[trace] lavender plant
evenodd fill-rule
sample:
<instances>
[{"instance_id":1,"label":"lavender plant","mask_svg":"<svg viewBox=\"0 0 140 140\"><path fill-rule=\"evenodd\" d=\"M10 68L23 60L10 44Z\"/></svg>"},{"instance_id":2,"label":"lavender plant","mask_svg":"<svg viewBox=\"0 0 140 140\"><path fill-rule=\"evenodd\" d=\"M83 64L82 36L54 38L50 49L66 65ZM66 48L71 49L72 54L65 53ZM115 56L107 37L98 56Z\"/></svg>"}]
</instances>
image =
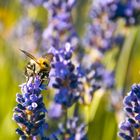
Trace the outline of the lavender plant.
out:
<instances>
[{"instance_id":1,"label":"lavender plant","mask_svg":"<svg viewBox=\"0 0 140 140\"><path fill-rule=\"evenodd\" d=\"M38 138L43 139L45 138L45 131L46 131L48 126L46 122L45 121L47 110L44 103L43 102L43 96L41 92L44 90L46 90L46 85L42 84L41 85L41 80L39 76L34 77L36 78L30 77L31 78L27 82L20 85L21 89L21 94L18 93L16 96L17 105L14 109L14 113L13 118L19 126L20 127L16 129L16 133L20 135L20 139L23 140L37 140Z\"/></svg>"},{"instance_id":2,"label":"lavender plant","mask_svg":"<svg viewBox=\"0 0 140 140\"><path fill-rule=\"evenodd\" d=\"M108 89L113 89L115 81L114 78L114 73L107 70L106 69L100 62L95 62L93 63L92 63L90 67L86 68L82 66L79 66L78 69L79 80L81 85L80 96L80 102L86 104L90 104L93 98L95 91L96 91L101 88Z\"/></svg>"},{"instance_id":3,"label":"lavender plant","mask_svg":"<svg viewBox=\"0 0 140 140\"><path fill-rule=\"evenodd\" d=\"M63 48L56 49L52 49L52 51L54 54L54 61L52 64L52 70L50 75L52 79L54 79L51 83L52 85L56 90L55 89L56 93L54 99L54 104L53 108L49 111L49 115L52 119L57 118L64 117L64 121L58 124L61 125L61 126L55 134L57 136L61 138L59 139L63 139L65 140L70 139L74 140L74 139L78 140L82 140L86 139L86 134L85 127L84 123L80 124L79 122L80 127L76 126L77 121L79 118L79 116L76 117L76 119L74 119L75 117L75 113L74 115L73 122L72 120L70 121L67 113L69 108L79 101L78 100L81 98L81 93L82 89L81 88L83 84L81 83L80 79L81 75L80 75L78 67L74 66L76 65L72 63L72 55L74 50L71 45L70 43L66 43L65 47ZM56 107L59 107L57 110ZM55 110L55 114L54 112Z\"/></svg>"},{"instance_id":4,"label":"lavender plant","mask_svg":"<svg viewBox=\"0 0 140 140\"><path fill-rule=\"evenodd\" d=\"M37 50L38 48L40 52L48 50L51 47L60 48L64 46L66 42L70 42L72 46L74 46L76 47L78 43L78 37L73 24L72 21L72 10L75 6L76 4L76 0L57 0L59 1L53 0L37 0L29 1L27 0L23 1L21 0L21 5L22 3L26 11L26 9L29 9L35 7L40 7L44 9L45 7L46 11L46 16L48 13L48 24L45 28L44 26L41 22L34 19L32 19L29 17L27 11L24 18L27 19L30 23L30 28L32 28L34 34L33 36L34 38L33 45ZM16 32L17 36L19 34L18 32L20 31L16 31L17 33Z\"/></svg>"},{"instance_id":5,"label":"lavender plant","mask_svg":"<svg viewBox=\"0 0 140 140\"><path fill-rule=\"evenodd\" d=\"M139 22L140 6L140 1L136 0L123 0L125 1L117 0L112 1L114 2L108 3L109 10L108 11L110 18L110 19L115 20L119 18L123 18L125 21L126 25L135 25L139 24L140 20Z\"/></svg>"},{"instance_id":6,"label":"lavender plant","mask_svg":"<svg viewBox=\"0 0 140 140\"><path fill-rule=\"evenodd\" d=\"M127 140L136 140L140 139L140 135L139 131L140 125L139 121L140 119L140 106L139 102L140 98L140 85L138 84L134 84L134 86L133 84L130 92L129 92L127 96L126 95L123 102L124 104L124 110L126 114L126 116L125 120L121 123L120 124L120 130L119 135L122 139Z\"/></svg>"},{"instance_id":7,"label":"lavender plant","mask_svg":"<svg viewBox=\"0 0 140 140\"><path fill-rule=\"evenodd\" d=\"M39 0L25 1L21 0L22 3L29 8L33 6L40 6L45 8L48 12L48 17L49 19L48 24L45 29L41 24L35 21L30 21L34 29L34 35L36 44L41 46L39 52L47 51L50 48L54 48L51 50L54 55L54 61L52 64L51 78L50 83L55 90L54 101L51 101L53 107L49 111L49 117L53 119L57 119L61 117L65 118L58 129L57 133L52 132L50 136L46 137L46 132L48 129L48 125L46 122L46 115L47 111L43 100L42 91L47 89L45 83L42 83L40 77L38 76L34 78L30 77L29 81L21 85L21 90L22 94L17 94L17 100L18 104L15 108L13 118L20 127L15 131L20 135L20 139L31 139L35 140L39 139L46 140L58 139L57 136L61 139L66 140L86 140L87 138L85 130L86 126L83 122L81 123L81 119L76 112L71 120L67 114L69 108L81 101L81 103L85 105L90 104L93 98L95 91L101 88L106 89L113 89L115 86L114 71L109 71L102 62L107 52L111 50L118 39L115 35L117 24L113 21L119 17L123 17L125 20L127 25L133 24L137 24L138 20L137 12L139 12L139 2L135 1L126 1L122 2L119 0L112 0L104 4L100 3L97 7L93 4L90 13L90 24L87 28L87 31L83 42L80 42L74 27L72 20L72 11L76 4L76 0ZM125 98L124 102L126 107L125 107L128 117L120 126L121 131L119 134L123 139L130 140L134 140L139 137L139 94L139 85L134 85L132 88L132 92ZM80 46L83 50L82 56L78 51ZM78 112L77 105L74 109ZM77 123L79 119L80 123Z\"/></svg>"},{"instance_id":8,"label":"lavender plant","mask_svg":"<svg viewBox=\"0 0 140 140\"><path fill-rule=\"evenodd\" d=\"M54 1L56 0L51 0L44 4L44 7L47 8L47 9L49 13L49 23L46 29L44 30L43 35L42 46L46 48L47 47L55 47L56 49L65 46L65 43L68 42L73 46L76 46L78 42L77 34L75 30L72 22L72 18L71 14L72 10L76 3L76 0L62 0Z\"/></svg>"},{"instance_id":9,"label":"lavender plant","mask_svg":"<svg viewBox=\"0 0 140 140\"><path fill-rule=\"evenodd\" d=\"M103 58L106 53L106 52L110 51L114 47L122 45L124 41L124 35L123 35L116 33L117 28L118 26L117 22L115 22L110 18L110 14L115 14L115 10L114 12L109 11L110 8L114 6L112 5L116 2L114 0L110 0L108 1L103 1L105 2L99 1L96 2L96 1L92 3L92 6L89 13L90 21L90 22L91 23L87 24L87 28L83 41L83 45L90 49L91 50L96 50L98 51L93 53L97 53L102 54L97 57L101 57L101 59ZM100 59L98 58L97 58L98 60ZM102 57L100 56L103 55Z\"/></svg>"},{"instance_id":10,"label":"lavender plant","mask_svg":"<svg viewBox=\"0 0 140 140\"><path fill-rule=\"evenodd\" d=\"M67 120L66 125L60 124L59 123L59 128L61 139L70 140L87 140L86 131L86 125L84 123L80 123L79 125L78 118L76 117L72 118L71 118Z\"/></svg>"},{"instance_id":11,"label":"lavender plant","mask_svg":"<svg viewBox=\"0 0 140 140\"><path fill-rule=\"evenodd\" d=\"M55 102L63 105L67 107L70 107L73 103L77 101L80 95L80 93L78 91L78 85L79 83L78 78L78 74L74 65L71 60L72 55L73 51L73 50L68 42L65 47L66 48L59 49L59 51L56 51L55 54L55 61L52 66L54 70L54 73L51 75L55 77L55 83L53 83L53 87L57 89L58 92L57 93L55 96Z\"/></svg>"},{"instance_id":12,"label":"lavender plant","mask_svg":"<svg viewBox=\"0 0 140 140\"><path fill-rule=\"evenodd\" d=\"M100 11L102 8L107 10L108 15L109 19L115 21L113 20L118 21L116 20L120 18L124 19L126 25L129 26L138 25L139 23L139 18L140 8L140 4L139 0L111 0L107 1L103 1L105 2L99 1L100 7Z\"/></svg>"},{"instance_id":13,"label":"lavender plant","mask_svg":"<svg viewBox=\"0 0 140 140\"><path fill-rule=\"evenodd\" d=\"M83 85L83 90L84 94L89 101L88 100L89 104L92 100L95 91L100 88L107 89L113 89L115 84L114 74L114 70L108 70L105 65L104 65L102 60L105 58L106 52L109 52L115 45L117 37L115 34L116 28L117 28L117 24L115 22L111 21L108 12L108 8L107 6L108 2L104 3L100 2L99 3L93 2L89 13L90 21L88 25L86 26L87 28L82 44L84 51L85 49L81 62L81 67L79 72L82 72L83 76L82 81L84 78ZM87 101L82 100L86 103ZM88 52L88 55L85 53ZM88 62L86 61L89 60Z\"/></svg>"},{"instance_id":14,"label":"lavender plant","mask_svg":"<svg viewBox=\"0 0 140 140\"><path fill-rule=\"evenodd\" d=\"M104 3L104 5L98 4L100 5L95 5L93 1L93 5L90 11L90 15L89 15L91 20L91 24L88 25L87 30L88 30L85 38L84 39L85 44L87 47L91 47L97 49L101 52L103 53L107 51L113 47L113 45L115 38L114 33L116 29L117 25L116 23L111 21L109 17L108 10L107 12L108 8Z\"/></svg>"}]
</instances>

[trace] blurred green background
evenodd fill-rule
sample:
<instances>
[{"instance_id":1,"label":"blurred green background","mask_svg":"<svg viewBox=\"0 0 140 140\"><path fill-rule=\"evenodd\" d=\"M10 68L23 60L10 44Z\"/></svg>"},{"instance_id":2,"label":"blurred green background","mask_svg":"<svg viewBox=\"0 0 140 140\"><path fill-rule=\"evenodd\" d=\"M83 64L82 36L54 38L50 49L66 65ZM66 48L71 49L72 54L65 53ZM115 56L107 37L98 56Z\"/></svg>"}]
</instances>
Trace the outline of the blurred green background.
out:
<instances>
[{"instance_id":1,"label":"blurred green background","mask_svg":"<svg viewBox=\"0 0 140 140\"><path fill-rule=\"evenodd\" d=\"M23 9L18 0L4 0L6 1L0 0L0 80L0 125L0 140L15 140L19 137L15 134L16 124L12 119L13 109L16 104L16 93L20 92L19 85L25 80L23 72L25 64L25 60L19 51L20 46L20 40L15 37L13 33L16 29L18 23L24 14ZM114 49L106 55L104 63L107 65L112 65L115 69L115 74L117 86L117 90L123 90L124 95L129 91L132 84L140 81L140 34L140 26L125 27L121 20L117 22L120 25L117 32L124 34L126 38L124 43L120 51L118 49ZM108 92L106 91L97 91L101 93L96 95L91 104L87 106L81 106L81 110L85 112L85 119L88 123L88 134L89 140L115 140L120 139L117 137L118 123L122 120L123 116L121 112L123 105L115 109L112 109L108 107L111 99L110 98L109 93L104 94L103 92ZM74 11L74 23L79 36L82 36L84 32L86 21L88 21L88 11L91 4L91 0L79 0L77 7ZM29 18L39 20L45 25L47 21L47 11L39 7L34 9L27 11ZM119 116L122 115L122 118ZM107 63L109 60L109 64Z\"/></svg>"}]
</instances>

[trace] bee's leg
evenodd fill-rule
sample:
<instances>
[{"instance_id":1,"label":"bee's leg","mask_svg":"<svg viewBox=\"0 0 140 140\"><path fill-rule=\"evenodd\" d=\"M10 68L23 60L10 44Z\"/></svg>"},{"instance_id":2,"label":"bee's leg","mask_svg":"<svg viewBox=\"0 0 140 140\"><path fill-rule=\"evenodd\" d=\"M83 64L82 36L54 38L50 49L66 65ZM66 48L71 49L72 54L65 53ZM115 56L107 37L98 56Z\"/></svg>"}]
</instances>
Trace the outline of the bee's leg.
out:
<instances>
[{"instance_id":1,"label":"bee's leg","mask_svg":"<svg viewBox=\"0 0 140 140\"><path fill-rule=\"evenodd\" d=\"M45 82L46 80L47 85L48 85L50 80L49 77L49 72L45 72L44 74L44 78L43 78Z\"/></svg>"},{"instance_id":2,"label":"bee's leg","mask_svg":"<svg viewBox=\"0 0 140 140\"><path fill-rule=\"evenodd\" d=\"M24 72L26 79L26 81L29 81L29 76L27 70L27 68L25 68L25 72Z\"/></svg>"},{"instance_id":3,"label":"bee's leg","mask_svg":"<svg viewBox=\"0 0 140 140\"><path fill-rule=\"evenodd\" d=\"M27 76L27 81L29 81L30 77L33 77L33 81L34 81L35 73L35 64L32 64L28 63L25 70L25 76Z\"/></svg>"},{"instance_id":4,"label":"bee's leg","mask_svg":"<svg viewBox=\"0 0 140 140\"><path fill-rule=\"evenodd\" d=\"M45 73L40 73L41 81L41 85L44 83L45 79Z\"/></svg>"},{"instance_id":5,"label":"bee's leg","mask_svg":"<svg viewBox=\"0 0 140 140\"><path fill-rule=\"evenodd\" d=\"M36 77L35 68L35 64L32 65L33 75L33 82L34 80L35 75Z\"/></svg>"},{"instance_id":6,"label":"bee's leg","mask_svg":"<svg viewBox=\"0 0 140 140\"><path fill-rule=\"evenodd\" d=\"M41 78L41 84L39 85L41 85L45 82L47 82L47 86L49 82L50 81L48 77L48 73L44 72L40 72L39 74Z\"/></svg>"},{"instance_id":7,"label":"bee's leg","mask_svg":"<svg viewBox=\"0 0 140 140\"><path fill-rule=\"evenodd\" d=\"M33 72L35 75L35 64L32 65Z\"/></svg>"}]
</instances>

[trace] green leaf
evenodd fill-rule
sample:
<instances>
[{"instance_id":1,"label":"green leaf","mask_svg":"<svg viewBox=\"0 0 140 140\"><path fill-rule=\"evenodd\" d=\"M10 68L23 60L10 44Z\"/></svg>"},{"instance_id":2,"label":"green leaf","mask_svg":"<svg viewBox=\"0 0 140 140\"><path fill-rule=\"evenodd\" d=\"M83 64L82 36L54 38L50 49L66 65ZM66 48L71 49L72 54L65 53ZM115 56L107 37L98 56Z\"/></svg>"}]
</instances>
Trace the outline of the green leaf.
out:
<instances>
[{"instance_id":1,"label":"green leaf","mask_svg":"<svg viewBox=\"0 0 140 140\"><path fill-rule=\"evenodd\" d=\"M101 97L103 98L98 99L99 103L98 101L98 106L95 106L96 110L97 111L94 111L94 114L91 118L91 119L88 126L88 139L91 140L117 140L117 127L118 127L115 115L115 112L112 110L108 108L108 102L111 102L108 99L108 94L106 93L103 94L105 95ZM94 110L94 108L95 107L91 108ZM93 112L89 112L92 114ZM93 101L96 102L96 100Z\"/></svg>"},{"instance_id":2,"label":"green leaf","mask_svg":"<svg viewBox=\"0 0 140 140\"><path fill-rule=\"evenodd\" d=\"M127 74L128 67L130 58L132 51L136 38L138 31L136 27L132 27L134 28L130 28L128 31L128 34L125 41L124 46L122 48L120 56L118 60L118 61L116 69L116 85L118 89L124 88L122 87L124 86Z\"/></svg>"}]
</instances>

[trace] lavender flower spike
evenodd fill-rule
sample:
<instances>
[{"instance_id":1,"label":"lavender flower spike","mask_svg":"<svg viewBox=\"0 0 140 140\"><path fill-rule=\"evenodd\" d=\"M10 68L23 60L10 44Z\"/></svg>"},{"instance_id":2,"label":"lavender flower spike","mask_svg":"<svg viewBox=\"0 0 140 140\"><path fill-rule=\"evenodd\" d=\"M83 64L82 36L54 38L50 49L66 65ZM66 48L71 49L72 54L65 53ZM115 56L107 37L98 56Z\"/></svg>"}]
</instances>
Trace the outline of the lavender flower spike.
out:
<instances>
[{"instance_id":1,"label":"lavender flower spike","mask_svg":"<svg viewBox=\"0 0 140 140\"><path fill-rule=\"evenodd\" d=\"M72 17L71 13L73 9L76 4L76 0L49 0L49 1L44 3L44 7L48 10L49 16L49 23L47 27L44 31L42 37L43 35L43 41L42 39L43 46L44 48L48 47L61 48L66 42L70 42L72 46L74 46L76 47L78 43L78 36L76 32L72 21Z\"/></svg>"},{"instance_id":2,"label":"lavender flower spike","mask_svg":"<svg viewBox=\"0 0 140 140\"><path fill-rule=\"evenodd\" d=\"M77 117L73 117L73 118L67 120L66 125L65 127L63 124L60 124L59 126L60 136L61 136L63 140L87 140L86 129L86 125L84 123L80 123L78 118Z\"/></svg>"},{"instance_id":3,"label":"lavender flower spike","mask_svg":"<svg viewBox=\"0 0 140 140\"><path fill-rule=\"evenodd\" d=\"M70 107L71 106L76 102L77 102L80 96L79 87L78 71L76 70L75 66L71 60L73 51L73 48L72 48L70 43L66 43L65 47L64 48L60 48L58 52L56 49L55 55L54 53L55 58L54 62L52 66L52 70L54 71L51 75L53 79L54 76L55 80L53 84L52 82L53 87L56 89L57 94L55 96L55 102L62 105L66 107Z\"/></svg>"},{"instance_id":4,"label":"lavender flower spike","mask_svg":"<svg viewBox=\"0 0 140 140\"><path fill-rule=\"evenodd\" d=\"M119 136L123 138L125 140L140 140L140 84L134 84L132 87L131 91L129 93L124 99L124 107L125 105L124 109L127 115L127 117L124 122L123 121L120 125L120 129Z\"/></svg>"},{"instance_id":5,"label":"lavender flower spike","mask_svg":"<svg viewBox=\"0 0 140 140\"><path fill-rule=\"evenodd\" d=\"M28 82L21 85L21 93L23 94L17 94L16 97L17 105L14 110L14 112L13 119L16 121L20 128L18 128L16 129L16 133L20 135L20 140L37 140L38 138L42 139L46 138L44 136L44 130L46 130L47 124L45 121L45 115L47 111L43 102L43 98L41 92L43 90L45 90L45 86L42 84L40 79L39 76L34 77L36 78L30 77L30 78Z\"/></svg>"}]
</instances>

